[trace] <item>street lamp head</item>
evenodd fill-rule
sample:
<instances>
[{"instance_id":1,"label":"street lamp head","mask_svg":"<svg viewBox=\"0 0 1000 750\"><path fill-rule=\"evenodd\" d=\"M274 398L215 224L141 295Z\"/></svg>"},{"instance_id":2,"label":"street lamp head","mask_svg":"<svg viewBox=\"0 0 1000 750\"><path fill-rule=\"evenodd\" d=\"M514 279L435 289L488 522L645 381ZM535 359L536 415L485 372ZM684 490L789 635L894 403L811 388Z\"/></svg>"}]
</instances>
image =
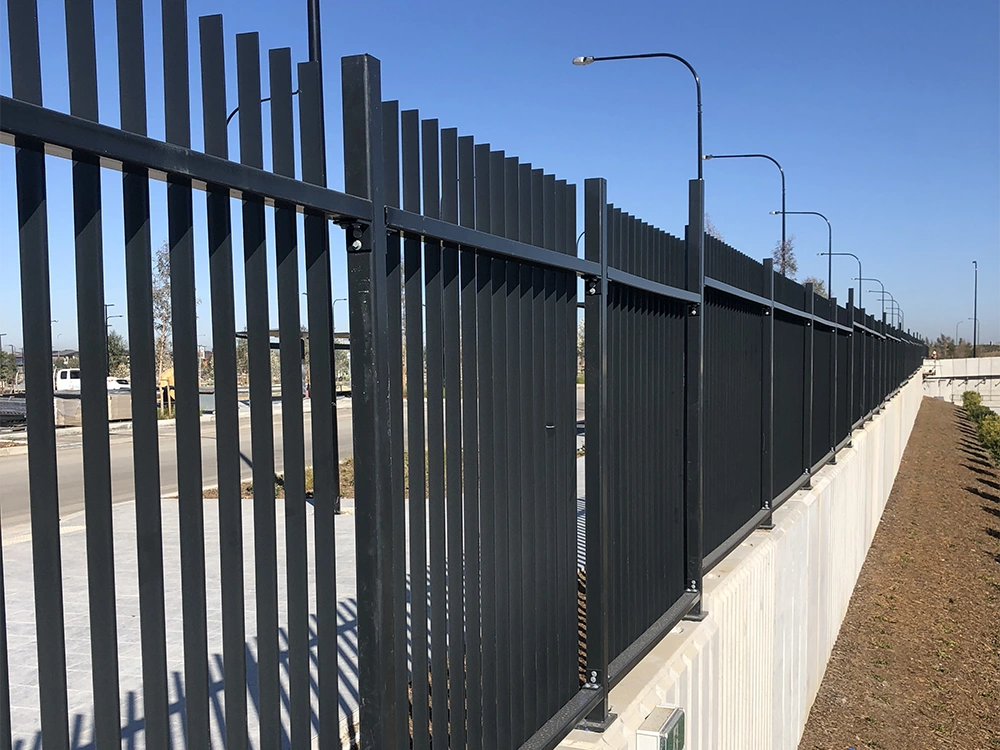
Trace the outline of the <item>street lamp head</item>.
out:
<instances>
[{"instance_id":1,"label":"street lamp head","mask_svg":"<svg viewBox=\"0 0 1000 750\"><path fill-rule=\"evenodd\" d=\"M706 154L702 156L702 159L706 161L714 158L712 154Z\"/></svg>"},{"instance_id":2,"label":"street lamp head","mask_svg":"<svg viewBox=\"0 0 1000 750\"><path fill-rule=\"evenodd\" d=\"M594 56L578 56L573 59L572 64L579 66L583 66L588 65L594 62Z\"/></svg>"},{"instance_id":3,"label":"street lamp head","mask_svg":"<svg viewBox=\"0 0 1000 750\"><path fill-rule=\"evenodd\" d=\"M770 211L769 214L772 215L779 215L783 213L784 212L778 211Z\"/></svg>"}]
</instances>

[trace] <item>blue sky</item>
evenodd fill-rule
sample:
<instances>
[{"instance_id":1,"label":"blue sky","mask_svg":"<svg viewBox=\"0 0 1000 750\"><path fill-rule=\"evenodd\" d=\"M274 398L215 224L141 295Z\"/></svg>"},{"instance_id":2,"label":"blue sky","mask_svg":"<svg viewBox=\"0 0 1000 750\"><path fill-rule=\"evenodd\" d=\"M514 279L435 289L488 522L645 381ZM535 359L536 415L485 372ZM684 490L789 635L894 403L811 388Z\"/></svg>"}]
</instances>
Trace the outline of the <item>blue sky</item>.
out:
<instances>
[{"instance_id":1,"label":"blue sky","mask_svg":"<svg viewBox=\"0 0 1000 750\"><path fill-rule=\"evenodd\" d=\"M383 96L497 147L580 185L586 177L606 177L612 202L678 236L685 224L687 185L695 170L694 84L684 67L670 60L570 65L573 56L668 51L684 56L698 69L703 87L706 153L768 152L785 166L789 210L822 211L833 223L834 249L861 255L866 276L879 277L905 310L907 327L933 337L972 316L973 260L979 261L980 341L1000 341L1000 6L993 0L807 3L714 1L659 3L539 2L479 3L323 2L329 169L332 187L342 187L339 64L341 55L369 52L382 60ZM726 160L705 164L707 212L728 243L754 258L767 257L779 237L780 178L772 165L760 160ZM189 0L194 146L201 148L196 17L221 12L225 19L230 107L235 106L235 33L259 30L262 50L290 45L294 62L307 58L305 1ZM54 346L76 345L70 164L51 157L49 171ZM21 344L13 149L0 146L0 327L5 343ZM41 0L44 99L47 106L68 111L63 4ZM126 314L120 211L120 174L104 174L106 299ZM113 0L96 0L101 122L118 124L118 103ZM826 224L814 217L788 217L799 260L799 276L826 276ZM145 2L150 134L163 137L158 3ZM195 196L201 341L211 345L203 198ZM833 293L843 301L857 266L851 258L834 258ZM166 239L165 188L153 183L153 243ZM5 0L0 32L0 93L10 95L9 48ZM347 296L342 253L333 272L335 297ZM237 273L237 324L245 320L242 276ZM878 309L877 297L864 292L869 309ZM337 308L343 330L346 306ZM235 159L236 125L230 131ZM111 322L125 333L123 319Z\"/></svg>"}]
</instances>

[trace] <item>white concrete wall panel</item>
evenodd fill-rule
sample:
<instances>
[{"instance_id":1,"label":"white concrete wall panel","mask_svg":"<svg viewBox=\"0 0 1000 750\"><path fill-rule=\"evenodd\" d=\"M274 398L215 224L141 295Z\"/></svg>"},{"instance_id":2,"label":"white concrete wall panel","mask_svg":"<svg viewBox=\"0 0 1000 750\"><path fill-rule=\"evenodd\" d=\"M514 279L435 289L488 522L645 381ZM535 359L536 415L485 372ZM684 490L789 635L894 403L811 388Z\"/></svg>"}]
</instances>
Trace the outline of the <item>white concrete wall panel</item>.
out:
<instances>
[{"instance_id":1,"label":"white concrete wall panel","mask_svg":"<svg viewBox=\"0 0 1000 750\"><path fill-rule=\"evenodd\" d=\"M960 405L963 391L973 390L981 394L984 405L1000 412L1000 357L982 357L973 359L937 360L925 359L921 370L925 373L924 388L925 395Z\"/></svg>"},{"instance_id":2,"label":"white concrete wall panel","mask_svg":"<svg viewBox=\"0 0 1000 750\"><path fill-rule=\"evenodd\" d=\"M774 513L774 530L755 532L705 578L705 605L708 615L702 623L682 622L611 692L610 702L619 719L603 734L575 730L561 743L560 748L626 750L635 748L635 731L658 704L679 705L686 710L687 750L795 750L890 491L924 392L920 374L910 379L876 416L853 435L852 446L839 452L836 465L825 466L814 479L812 489L798 492Z\"/></svg>"}]
</instances>

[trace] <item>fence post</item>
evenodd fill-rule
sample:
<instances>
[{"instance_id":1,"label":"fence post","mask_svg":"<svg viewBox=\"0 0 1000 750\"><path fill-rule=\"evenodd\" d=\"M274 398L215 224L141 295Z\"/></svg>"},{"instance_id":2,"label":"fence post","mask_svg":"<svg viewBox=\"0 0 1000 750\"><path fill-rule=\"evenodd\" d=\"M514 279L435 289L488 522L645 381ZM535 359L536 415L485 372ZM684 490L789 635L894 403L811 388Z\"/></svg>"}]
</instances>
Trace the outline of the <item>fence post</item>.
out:
<instances>
[{"instance_id":1,"label":"fence post","mask_svg":"<svg viewBox=\"0 0 1000 750\"><path fill-rule=\"evenodd\" d=\"M849 288L847 306L850 329L848 336L848 375L847 379L848 421L847 428L849 437L853 434L855 401L854 384L854 377L856 336L854 330L854 288ZM848 447L852 446L852 440L848 440Z\"/></svg>"},{"instance_id":2,"label":"fence post","mask_svg":"<svg viewBox=\"0 0 1000 750\"><path fill-rule=\"evenodd\" d=\"M880 382L880 407L884 406L884 403L888 395L888 386L889 382L888 375L888 368L889 340L887 336L886 313L882 312L881 329L883 337L882 341Z\"/></svg>"},{"instance_id":3,"label":"fence post","mask_svg":"<svg viewBox=\"0 0 1000 750\"><path fill-rule=\"evenodd\" d=\"M762 441L761 462L761 507L770 511L774 497L773 474L773 442L774 420L773 397L774 359L773 353L774 341L774 283L773 258L765 258L763 262L763 293L770 303L763 311L761 352L762 362L761 385L761 420ZM769 512L759 527L766 529L774 528L772 516Z\"/></svg>"},{"instance_id":4,"label":"fence post","mask_svg":"<svg viewBox=\"0 0 1000 750\"><path fill-rule=\"evenodd\" d=\"M702 620L705 616L701 595L703 591L703 475L702 452L703 445L704 335L704 183L702 179L689 180L689 219L686 234L686 289L697 294L699 301L690 305L686 319L685 352L685 519L686 587L689 592L699 594L697 602L685 619Z\"/></svg>"},{"instance_id":5,"label":"fence post","mask_svg":"<svg viewBox=\"0 0 1000 750\"><path fill-rule=\"evenodd\" d=\"M403 459L393 448L402 436L392 435L390 381L389 350L387 267L388 246L384 210L386 195L382 135L382 110L379 61L367 54L342 58L343 92L345 192L373 201L371 225L353 224L346 232L354 428L358 602L358 650L361 750L401 747L405 739L396 735L400 711L407 713L407 708L398 704L394 681L405 677L395 673L395 641L394 604L397 593L393 572L393 556L404 552L393 547L392 479L396 463Z\"/></svg>"},{"instance_id":6,"label":"fence post","mask_svg":"<svg viewBox=\"0 0 1000 750\"><path fill-rule=\"evenodd\" d=\"M609 618L607 594L609 555L607 515L608 477L606 470L607 408L606 376L607 362L608 221L607 186L605 179L585 179L584 196L585 259L600 263L601 276L585 279L585 405L587 449L585 456L586 536L586 645L587 661L586 688L603 690L601 701L587 717L587 725L604 727L615 717L609 713L607 684L609 655Z\"/></svg>"},{"instance_id":7,"label":"fence post","mask_svg":"<svg viewBox=\"0 0 1000 750\"><path fill-rule=\"evenodd\" d=\"M804 488L811 488L812 446L813 399L814 390L813 379L814 357L814 323L811 317L806 319L804 331L805 344L804 349L804 389L802 446L803 452L803 471L807 478ZM806 283L804 295L804 310L809 316L813 316L815 312L815 296L812 283Z\"/></svg>"},{"instance_id":8,"label":"fence post","mask_svg":"<svg viewBox=\"0 0 1000 750\"><path fill-rule=\"evenodd\" d=\"M832 455L830 463L837 464L836 454L837 440L838 357L839 333L836 325L831 325L831 382L830 405L831 420L830 425L830 443ZM837 323L837 301L835 297L829 297L829 318L832 324Z\"/></svg>"}]
</instances>

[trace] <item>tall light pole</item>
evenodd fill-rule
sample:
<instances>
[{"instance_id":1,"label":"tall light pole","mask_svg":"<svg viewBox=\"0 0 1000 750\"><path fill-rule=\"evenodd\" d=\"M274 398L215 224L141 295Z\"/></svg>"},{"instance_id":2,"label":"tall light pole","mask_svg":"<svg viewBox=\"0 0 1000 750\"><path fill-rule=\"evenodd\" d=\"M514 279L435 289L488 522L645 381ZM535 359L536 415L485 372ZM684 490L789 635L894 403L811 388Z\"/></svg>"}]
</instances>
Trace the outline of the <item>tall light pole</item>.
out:
<instances>
[{"instance_id":1,"label":"tall light pole","mask_svg":"<svg viewBox=\"0 0 1000 750\"><path fill-rule=\"evenodd\" d=\"M780 172L781 180L781 207L782 221L781 238L782 248L784 248L786 241L786 220L785 216L786 200L786 193L785 174L782 167L778 161L769 155L763 154L731 154L719 155L707 154L702 157L704 161L715 159L761 158L768 160L774 164Z\"/></svg>"},{"instance_id":2,"label":"tall light pole","mask_svg":"<svg viewBox=\"0 0 1000 750\"><path fill-rule=\"evenodd\" d=\"M828 224L828 269L827 292L828 298L833 297L832 282L832 226L828 218L821 213L813 211L793 211L789 212L782 210L769 212L773 215L781 214L784 218L784 215L811 215L820 217Z\"/></svg>"},{"instance_id":3,"label":"tall light pole","mask_svg":"<svg viewBox=\"0 0 1000 750\"><path fill-rule=\"evenodd\" d=\"M973 318L974 326L972 355L974 359L976 356L978 333L978 309L977 311L978 301L977 297L978 293L978 266L977 261L974 260L974 314Z\"/></svg>"},{"instance_id":4,"label":"tall light pole","mask_svg":"<svg viewBox=\"0 0 1000 750\"><path fill-rule=\"evenodd\" d=\"M698 596L687 617L694 619L704 619L702 562L703 556L703 453L704 341L703 309L695 307L686 319L685 372L689 386L685 390L686 404L684 422L687 461L684 473L685 511L684 537L685 543L685 588L688 594ZM702 102L700 78L692 65L681 56L666 52L603 57L584 56L573 58L573 65L584 66L596 62L656 58L672 59L684 65L692 75L696 88L697 120L697 178L689 181L688 224L686 251L688 266L685 286L703 300L704 290L704 249L705 221L704 200ZM594 651L588 650L588 670L605 689L602 701L587 717L597 725L606 723L609 711L607 695L609 683L602 678L607 676L608 658L607 625L606 620L595 637ZM587 574L595 576L595 589L599 591L608 583L604 580L607 572L606 550L599 555L604 562Z\"/></svg>"}]
</instances>

